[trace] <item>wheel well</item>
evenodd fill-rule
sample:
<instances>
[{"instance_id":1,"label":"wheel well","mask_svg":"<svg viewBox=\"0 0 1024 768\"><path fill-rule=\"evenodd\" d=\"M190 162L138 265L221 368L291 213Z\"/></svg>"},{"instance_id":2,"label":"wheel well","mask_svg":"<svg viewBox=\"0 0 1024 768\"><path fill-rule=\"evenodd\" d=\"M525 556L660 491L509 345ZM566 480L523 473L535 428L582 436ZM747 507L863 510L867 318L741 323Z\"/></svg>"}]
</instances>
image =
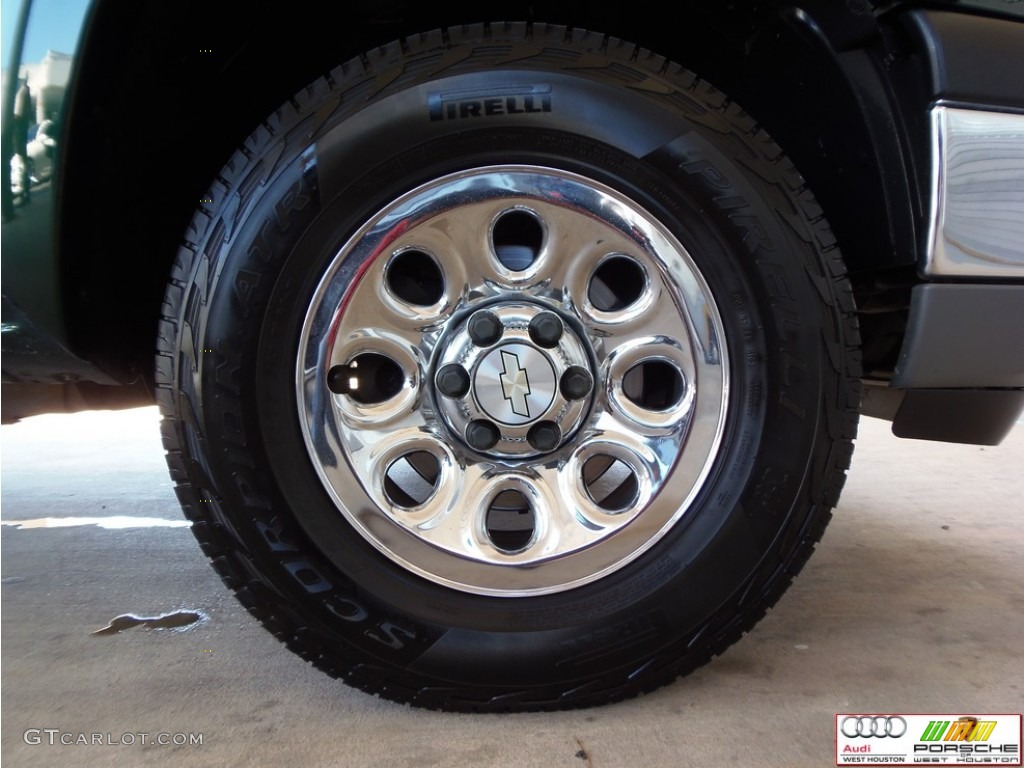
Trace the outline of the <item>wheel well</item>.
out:
<instances>
[{"instance_id":1,"label":"wheel well","mask_svg":"<svg viewBox=\"0 0 1024 768\"><path fill-rule=\"evenodd\" d=\"M217 171L265 115L332 66L393 39L436 27L483 20L478 6L465 3L356 2L347 7L351 17L342 28L317 21L319 5L306 0L206 3L122 3L100 0L85 38L69 114L72 127L65 150L61 200L91 200L92 206L66 205L60 213L63 295L73 350L126 380L149 377L163 287L186 226ZM737 5L707 0L686 5L686 23L669 25L656 12L556 0L530 3L514 1L487 5L488 16L566 24L606 32L657 52L698 72L745 107L781 144L810 183L829 217L851 271L869 277L880 269L914 263L915 223L920 207L895 118L885 84L873 66L882 36L869 8L820 12L790 11L775 3Z\"/></svg>"}]
</instances>

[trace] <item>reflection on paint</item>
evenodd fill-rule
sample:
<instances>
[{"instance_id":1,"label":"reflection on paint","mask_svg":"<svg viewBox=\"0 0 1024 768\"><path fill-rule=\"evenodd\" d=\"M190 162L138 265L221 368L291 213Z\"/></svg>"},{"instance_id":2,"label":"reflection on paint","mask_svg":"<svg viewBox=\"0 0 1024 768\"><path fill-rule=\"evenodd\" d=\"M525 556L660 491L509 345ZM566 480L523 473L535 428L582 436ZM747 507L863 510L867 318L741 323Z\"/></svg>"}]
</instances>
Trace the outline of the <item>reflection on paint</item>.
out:
<instances>
[{"instance_id":1,"label":"reflection on paint","mask_svg":"<svg viewBox=\"0 0 1024 768\"><path fill-rule=\"evenodd\" d=\"M141 527L163 527L174 528L191 526L191 522L186 520L176 520L148 517L111 516L107 517L64 517L60 518L52 517L18 521L0 521L0 525L12 526L19 530L45 528L57 528L92 525L107 529L123 529Z\"/></svg>"}]
</instances>

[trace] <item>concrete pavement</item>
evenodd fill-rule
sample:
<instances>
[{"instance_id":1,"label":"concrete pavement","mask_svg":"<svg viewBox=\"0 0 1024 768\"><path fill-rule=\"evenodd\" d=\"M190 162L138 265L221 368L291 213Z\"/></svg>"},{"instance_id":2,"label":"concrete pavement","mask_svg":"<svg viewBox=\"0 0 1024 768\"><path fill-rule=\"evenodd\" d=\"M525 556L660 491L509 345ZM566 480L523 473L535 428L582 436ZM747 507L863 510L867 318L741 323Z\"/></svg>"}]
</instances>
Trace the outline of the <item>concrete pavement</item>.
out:
<instances>
[{"instance_id":1,"label":"concrete pavement","mask_svg":"<svg viewBox=\"0 0 1024 768\"><path fill-rule=\"evenodd\" d=\"M642 698L597 709L552 714L485 716L438 714L384 702L333 681L286 650L241 608L211 570L186 527L19 527L10 523L48 518L181 518L162 459L155 409L38 417L0 429L2 548L2 756L5 766L262 766L526 766L595 768L698 765L832 766L835 712L1022 712L1024 702L1024 425L997 448L897 441L883 422L864 418L848 486L825 540L791 589L756 629L720 658L686 679ZM204 618L183 631L137 627L104 635L91 635L121 613L151 616L177 610L200 611Z\"/></svg>"}]
</instances>

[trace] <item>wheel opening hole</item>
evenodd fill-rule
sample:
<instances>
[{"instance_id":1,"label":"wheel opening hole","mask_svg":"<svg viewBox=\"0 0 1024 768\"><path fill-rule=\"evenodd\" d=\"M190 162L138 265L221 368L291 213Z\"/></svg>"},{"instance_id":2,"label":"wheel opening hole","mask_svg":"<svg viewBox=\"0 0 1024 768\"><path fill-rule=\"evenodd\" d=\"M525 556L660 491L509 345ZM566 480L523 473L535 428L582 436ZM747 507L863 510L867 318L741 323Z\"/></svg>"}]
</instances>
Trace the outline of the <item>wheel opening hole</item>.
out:
<instances>
[{"instance_id":1,"label":"wheel opening hole","mask_svg":"<svg viewBox=\"0 0 1024 768\"><path fill-rule=\"evenodd\" d=\"M676 367L667 361L659 360L650 360L638 364L629 369L623 378L622 386L625 396L635 404L647 410L656 411L664 411L680 403L684 393L684 383L682 375Z\"/></svg>"},{"instance_id":2,"label":"wheel opening hole","mask_svg":"<svg viewBox=\"0 0 1024 768\"><path fill-rule=\"evenodd\" d=\"M369 405L383 402L395 396L402 390L405 380L405 376L400 366L392 359L384 355L376 353L366 353L356 356L349 364L332 367L328 374L328 386L334 393L347 395L356 402Z\"/></svg>"},{"instance_id":3,"label":"wheel opening hole","mask_svg":"<svg viewBox=\"0 0 1024 768\"><path fill-rule=\"evenodd\" d=\"M498 494L492 501L487 511L485 521L487 536L497 549L506 553L514 553L524 550L534 537L536 522L533 509L524 494L514 489L508 489Z\"/></svg>"},{"instance_id":4,"label":"wheel opening hole","mask_svg":"<svg viewBox=\"0 0 1024 768\"><path fill-rule=\"evenodd\" d=\"M440 475L440 463L434 455L425 451L415 451L404 455L392 462L385 471L384 492L389 502L398 507L409 509L414 508L426 502L437 491Z\"/></svg>"},{"instance_id":5,"label":"wheel opening hole","mask_svg":"<svg viewBox=\"0 0 1024 768\"><path fill-rule=\"evenodd\" d=\"M433 258L422 250L410 249L401 252L393 258L387 268L386 281L391 293L408 304L419 306L430 306L441 300L444 290L444 278L440 268Z\"/></svg>"},{"instance_id":6,"label":"wheel opening hole","mask_svg":"<svg viewBox=\"0 0 1024 768\"><path fill-rule=\"evenodd\" d=\"M624 462L609 455L600 454L589 458L583 465L582 470L584 486L592 501L602 510L609 513L622 512L634 506L639 496L639 482L635 471Z\"/></svg>"},{"instance_id":7,"label":"wheel opening hole","mask_svg":"<svg viewBox=\"0 0 1024 768\"><path fill-rule=\"evenodd\" d=\"M495 254L501 264L511 271L524 271L532 265L540 253L543 244L544 234L543 227L535 215L524 210L514 209L501 214L494 224L492 232L492 242Z\"/></svg>"},{"instance_id":8,"label":"wheel opening hole","mask_svg":"<svg viewBox=\"0 0 1024 768\"><path fill-rule=\"evenodd\" d=\"M641 265L628 256L612 256L601 263L596 270L590 282L588 293L590 303L600 311L609 312L625 309L640 299L646 287L646 275Z\"/></svg>"}]
</instances>

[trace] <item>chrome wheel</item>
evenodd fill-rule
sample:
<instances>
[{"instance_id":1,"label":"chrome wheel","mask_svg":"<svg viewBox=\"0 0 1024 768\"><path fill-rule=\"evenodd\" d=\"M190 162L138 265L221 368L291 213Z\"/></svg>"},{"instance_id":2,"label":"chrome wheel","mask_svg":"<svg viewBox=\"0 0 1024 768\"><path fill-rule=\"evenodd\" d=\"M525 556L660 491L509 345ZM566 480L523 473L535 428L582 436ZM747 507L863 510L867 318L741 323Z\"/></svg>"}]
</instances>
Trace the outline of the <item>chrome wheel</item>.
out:
<instances>
[{"instance_id":1,"label":"chrome wheel","mask_svg":"<svg viewBox=\"0 0 1024 768\"><path fill-rule=\"evenodd\" d=\"M445 176L407 193L376 214L336 253L316 291L303 323L297 367L299 417L309 457L338 510L376 549L406 569L439 584L477 594L507 596L554 593L594 581L635 560L686 515L717 454L725 421L729 376L721 316L707 285L682 244L644 209L617 191L577 174L535 166L492 166Z\"/></svg>"}]
</instances>

